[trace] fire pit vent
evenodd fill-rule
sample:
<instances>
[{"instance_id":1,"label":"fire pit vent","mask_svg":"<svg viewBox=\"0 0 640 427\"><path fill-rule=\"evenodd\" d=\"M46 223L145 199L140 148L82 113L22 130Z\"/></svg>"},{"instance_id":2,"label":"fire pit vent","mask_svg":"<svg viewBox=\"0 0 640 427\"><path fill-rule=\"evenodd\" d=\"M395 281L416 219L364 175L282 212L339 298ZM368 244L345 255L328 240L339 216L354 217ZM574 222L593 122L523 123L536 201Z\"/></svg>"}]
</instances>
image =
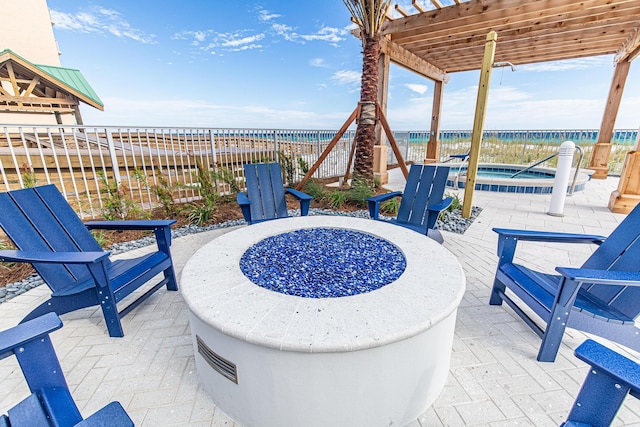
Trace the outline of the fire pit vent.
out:
<instances>
[{"instance_id":1,"label":"fire pit vent","mask_svg":"<svg viewBox=\"0 0 640 427\"><path fill-rule=\"evenodd\" d=\"M238 384L237 371L236 365L220 356L208 347L197 334L196 336L197 346L199 354L201 354L205 361L216 371L226 378L235 383Z\"/></svg>"}]
</instances>

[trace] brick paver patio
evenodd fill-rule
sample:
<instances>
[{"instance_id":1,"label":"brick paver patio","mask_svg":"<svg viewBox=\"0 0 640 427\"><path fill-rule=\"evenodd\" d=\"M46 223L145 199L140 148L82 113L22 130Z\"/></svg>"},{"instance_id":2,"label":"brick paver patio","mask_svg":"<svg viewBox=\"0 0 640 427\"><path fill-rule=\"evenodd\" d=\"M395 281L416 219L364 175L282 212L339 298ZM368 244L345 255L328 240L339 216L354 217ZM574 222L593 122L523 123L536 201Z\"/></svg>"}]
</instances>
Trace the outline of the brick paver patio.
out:
<instances>
[{"instance_id":1,"label":"brick paver patio","mask_svg":"<svg viewBox=\"0 0 640 427\"><path fill-rule=\"evenodd\" d=\"M497 259L495 254L497 238L490 228L497 226L502 227L608 234L625 216L609 212L606 206L610 194L617 184L617 177L589 182L586 190L567 198L564 217L547 216L550 196L477 192L474 203L484 210L463 236L445 232L445 247L458 257L466 272L467 290L459 310L449 380L443 392L431 408L410 426L557 426L563 421L586 373L586 365L573 357L573 351L587 336L569 329L555 363L540 363L535 360L540 340L508 307L488 306L488 298ZM125 338L109 338L99 308L90 308L61 316L65 326L51 335L72 392L83 414L88 415L112 400L120 401L138 426L232 426L237 425L214 405L199 383L195 368L186 308L180 293L161 290L123 319ZM522 246L518 256L543 269L551 270L557 265L579 266L594 249L585 245L549 245L529 243ZM15 359L0 361L0 412L10 408L28 393ZM47 297L50 290L42 286L0 305L0 330L15 325L29 310ZM178 275L189 257L201 246L230 228L175 239L172 250ZM640 426L640 403L629 398L618 415L615 426ZM394 169L390 189L402 189L405 184ZM602 340L624 354L637 358L636 354Z\"/></svg>"}]
</instances>

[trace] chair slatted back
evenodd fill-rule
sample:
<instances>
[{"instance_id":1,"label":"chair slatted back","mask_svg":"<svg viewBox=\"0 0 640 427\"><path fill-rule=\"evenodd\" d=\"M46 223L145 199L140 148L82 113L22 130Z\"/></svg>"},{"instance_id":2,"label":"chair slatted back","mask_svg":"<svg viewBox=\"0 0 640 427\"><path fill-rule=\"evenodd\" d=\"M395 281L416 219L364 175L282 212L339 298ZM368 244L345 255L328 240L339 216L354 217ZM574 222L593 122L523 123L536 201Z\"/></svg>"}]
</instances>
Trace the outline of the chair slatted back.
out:
<instances>
[{"instance_id":1,"label":"chair slatted back","mask_svg":"<svg viewBox=\"0 0 640 427\"><path fill-rule=\"evenodd\" d=\"M588 268L621 271L636 272L640 271L640 205L637 205L611 234L589 258L583 265L583 268ZM588 294L634 319L640 313L640 288L631 286L615 286L593 285L585 289Z\"/></svg>"},{"instance_id":2,"label":"chair slatted back","mask_svg":"<svg viewBox=\"0 0 640 427\"><path fill-rule=\"evenodd\" d=\"M424 222L428 220L427 207L438 203L442 201L445 189L446 182L449 172L449 167L430 165L421 165L413 164L411 166L401 201L397 216L397 221L417 225L428 225ZM434 225L429 224L432 229Z\"/></svg>"},{"instance_id":3,"label":"chair slatted back","mask_svg":"<svg viewBox=\"0 0 640 427\"><path fill-rule=\"evenodd\" d=\"M0 193L0 226L18 249L39 251L62 252L104 251L81 221L75 212L54 185L45 186ZM90 277L86 267L77 265L59 265L38 263L32 265L54 292L79 281L84 281Z\"/></svg>"},{"instance_id":4,"label":"chair slatted back","mask_svg":"<svg viewBox=\"0 0 640 427\"><path fill-rule=\"evenodd\" d=\"M250 206L252 222L281 218L288 216L283 182L281 168L279 163L244 164L244 171L248 197L251 203Z\"/></svg>"}]
</instances>

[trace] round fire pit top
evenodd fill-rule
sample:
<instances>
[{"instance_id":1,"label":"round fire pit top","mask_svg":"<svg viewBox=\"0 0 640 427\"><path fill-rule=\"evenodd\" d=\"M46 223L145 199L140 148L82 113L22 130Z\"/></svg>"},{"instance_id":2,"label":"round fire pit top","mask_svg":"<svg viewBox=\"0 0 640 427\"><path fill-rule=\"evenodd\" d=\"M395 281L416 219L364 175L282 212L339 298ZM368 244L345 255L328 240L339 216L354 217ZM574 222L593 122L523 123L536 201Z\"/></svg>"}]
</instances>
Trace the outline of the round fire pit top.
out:
<instances>
[{"instance_id":1,"label":"round fire pit top","mask_svg":"<svg viewBox=\"0 0 640 427\"><path fill-rule=\"evenodd\" d=\"M465 281L463 270L455 257L440 244L420 233L382 221L338 216L304 216L267 221L230 231L200 248L188 261L181 274L181 292L192 314L224 334L257 345L285 351L308 352L326 352L351 351L382 346L418 335L440 323L456 310L464 293ZM335 298L305 298L273 291L256 285L241 271L241 260L250 248L270 237L313 229L332 229L356 232L358 236L367 235L390 243L392 247L399 248L407 264L396 280L367 292Z\"/></svg>"},{"instance_id":2,"label":"round fire pit top","mask_svg":"<svg viewBox=\"0 0 640 427\"><path fill-rule=\"evenodd\" d=\"M240 267L245 276L258 286L284 294L310 298L330 298L350 296L373 291L394 281L404 272L406 265L406 258L398 247L386 240L367 233L347 229L333 228L312 228L292 231L268 237L250 247L243 255L240 261Z\"/></svg>"}]
</instances>

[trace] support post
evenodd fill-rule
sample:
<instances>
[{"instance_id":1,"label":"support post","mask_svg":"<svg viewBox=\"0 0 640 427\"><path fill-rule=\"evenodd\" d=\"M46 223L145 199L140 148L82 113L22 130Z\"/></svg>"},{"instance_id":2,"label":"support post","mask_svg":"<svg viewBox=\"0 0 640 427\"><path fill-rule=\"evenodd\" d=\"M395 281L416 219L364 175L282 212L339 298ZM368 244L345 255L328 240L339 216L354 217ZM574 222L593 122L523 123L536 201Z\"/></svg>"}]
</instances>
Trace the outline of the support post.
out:
<instances>
[{"instance_id":1,"label":"support post","mask_svg":"<svg viewBox=\"0 0 640 427\"><path fill-rule=\"evenodd\" d=\"M398 163L403 173L404 178L407 179L408 177L408 170L404 158L401 153L394 136L384 114L378 104L377 109L378 115L378 119L383 128L384 129Z\"/></svg>"},{"instance_id":2,"label":"support post","mask_svg":"<svg viewBox=\"0 0 640 427\"><path fill-rule=\"evenodd\" d=\"M466 184L464 194L462 213L463 218L470 218L471 214L477 172L483 131L486 113L491 74L497 40L497 33L491 30L486 37L485 48L479 83L471 145L468 163Z\"/></svg>"},{"instance_id":3,"label":"support post","mask_svg":"<svg viewBox=\"0 0 640 427\"><path fill-rule=\"evenodd\" d=\"M377 101L380 108L383 113L386 114L387 110L390 64L390 55L384 52L381 52L379 63L379 75L378 88ZM376 128L376 135L378 143L382 145L386 144L385 133L378 121Z\"/></svg>"},{"instance_id":4,"label":"support post","mask_svg":"<svg viewBox=\"0 0 640 427\"><path fill-rule=\"evenodd\" d=\"M630 62L626 60L616 64L616 66L600 128L597 141L593 150L588 168L595 171L591 178L604 179L608 176L608 167L609 157L611 150L611 139L625 84L628 74L630 66Z\"/></svg>"},{"instance_id":5,"label":"support post","mask_svg":"<svg viewBox=\"0 0 640 427\"><path fill-rule=\"evenodd\" d=\"M309 170L305 176L296 187L297 190L302 190L307 182L326 158L332 150L337 144L344 133L354 120L358 117L360 113L361 106L359 103L356 108L338 131L334 137L323 152L318 159L314 164Z\"/></svg>"},{"instance_id":6,"label":"support post","mask_svg":"<svg viewBox=\"0 0 640 427\"><path fill-rule=\"evenodd\" d=\"M430 134L424 161L425 164L439 162L440 141L439 139L440 125L440 119L444 87L444 81L434 81L434 92L432 108L432 115L430 129Z\"/></svg>"},{"instance_id":7,"label":"support post","mask_svg":"<svg viewBox=\"0 0 640 427\"><path fill-rule=\"evenodd\" d=\"M611 194L608 206L611 211L615 213L621 213L628 214L640 201L640 130L639 130L634 147L626 156L618 187Z\"/></svg>"}]
</instances>

